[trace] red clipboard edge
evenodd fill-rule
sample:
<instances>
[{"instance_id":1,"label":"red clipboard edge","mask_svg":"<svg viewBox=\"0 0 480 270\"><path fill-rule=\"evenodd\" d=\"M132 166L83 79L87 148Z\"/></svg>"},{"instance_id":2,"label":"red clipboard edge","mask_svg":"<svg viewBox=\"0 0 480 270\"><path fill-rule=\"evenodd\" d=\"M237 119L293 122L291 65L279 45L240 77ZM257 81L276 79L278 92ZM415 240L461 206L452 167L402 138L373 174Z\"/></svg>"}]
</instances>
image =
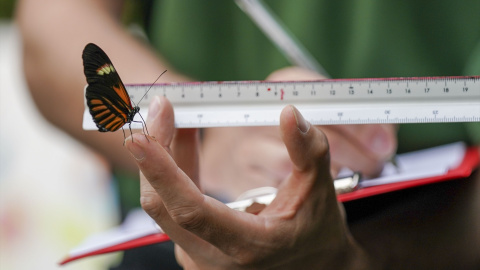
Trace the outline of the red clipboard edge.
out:
<instances>
[{"instance_id":1,"label":"red clipboard edge","mask_svg":"<svg viewBox=\"0 0 480 270\"><path fill-rule=\"evenodd\" d=\"M341 202L345 202L396 191L434 183L463 178L470 176L472 172L480 163L480 148L475 147L468 148L460 165L453 169L449 170L446 174L438 176L396 183L366 188L344 194L337 195L337 199ZM60 266L76 260L87 257L109 253L118 251L122 251L147 245L169 241L170 239L167 234L161 233L149 235L109 247L76 256L69 256L59 263Z\"/></svg>"},{"instance_id":2,"label":"red clipboard edge","mask_svg":"<svg viewBox=\"0 0 480 270\"><path fill-rule=\"evenodd\" d=\"M391 192L430 184L440 182L462 178L470 176L472 172L480 163L480 150L476 147L469 147L466 152L463 161L455 168L450 170L445 174L437 176L395 183L360 189L352 192L338 195L337 198L340 202L346 202L359 199Z\"/></svg>"},{"instance_id":3,"label":"red clipboard edge","mask_svg":"<svg viewBox=\"0 0 480 270\"><path fill-rule=\"evenodd\" d=\"M122 251L134 248L148 245L158 243L169 241L170 239L167 234L161 233L156 233L158 234L153 234L119 244L90 252L76 256L69 256L60 262L59 261L59 265L64 265L68 263L82 258L103 254L119 251Z\"/></svg>"}]
</instances>

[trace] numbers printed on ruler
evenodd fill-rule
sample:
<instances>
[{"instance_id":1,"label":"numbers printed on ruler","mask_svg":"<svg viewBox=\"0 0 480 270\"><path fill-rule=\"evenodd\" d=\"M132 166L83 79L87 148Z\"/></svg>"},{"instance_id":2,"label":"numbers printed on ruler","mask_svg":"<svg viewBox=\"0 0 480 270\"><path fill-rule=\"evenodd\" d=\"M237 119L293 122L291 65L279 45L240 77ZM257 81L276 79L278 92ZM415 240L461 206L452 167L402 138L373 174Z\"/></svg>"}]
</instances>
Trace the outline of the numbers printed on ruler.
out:
<instances>
[{"instance_id":1,"label":"numbers printed on ruler","mask_svg":"<svg viewBox=\"0 0 480 270\"><path fill-rule=\"evenodd\" d=\"M444 122L463 122L480 121L480 76L464 77L402 78L370 79L357 79L287 82L248 81L244 82L206 82L163 84L154 85L140 105L143 115L148 109L149 99L157 95L162 95L168 98L174 106L177 127L198 127L260 125L278 125L281 109L288 104L294 104L310 122L317 125L336 124L401 123ZM146 85L126 85L131 97L142 96L146 89ZM88 125L88 119L84 119L84 128L90 129Z\"/></svg>"}]
</instances>

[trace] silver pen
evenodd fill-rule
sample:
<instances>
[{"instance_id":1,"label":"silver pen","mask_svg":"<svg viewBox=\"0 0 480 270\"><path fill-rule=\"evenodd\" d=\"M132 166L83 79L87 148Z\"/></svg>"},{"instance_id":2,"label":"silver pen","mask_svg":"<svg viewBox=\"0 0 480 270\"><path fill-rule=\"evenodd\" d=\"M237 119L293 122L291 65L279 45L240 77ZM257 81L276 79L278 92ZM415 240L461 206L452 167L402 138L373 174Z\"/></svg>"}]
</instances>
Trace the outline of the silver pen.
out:
<instances>
[{"instance_id":1,"label":"silver pen","mask_svg":"<svg viewBox=\"0 0 480 270\"><path fill-rule=\"evenodd\" d=\"M327 78L330 77L326 71L307 50L281 22L261 0L235 0L236 4L240 7L243 12L248 15L251 19L264 34L272 41L291 64L317 72Z\"/></svg>"},{"instance_id":2,"label":"silver pen","mask_svg":"<svg viewBox=\"0 0 480 270\"><path fill-rule=\"evenodd\" d=\"M268 205L275 199L276 195L276 189L271 187L261 187L263 188L254 189L246 192L239 200L225 204L229 207L235 210L244 211L255 203L264 205ZM334 184L335 190L337 194L342 194L354 191L358 188L361 179L359 173L354 173L350 176L341 178L334 180Z\"/></svg>"}]
</instances>

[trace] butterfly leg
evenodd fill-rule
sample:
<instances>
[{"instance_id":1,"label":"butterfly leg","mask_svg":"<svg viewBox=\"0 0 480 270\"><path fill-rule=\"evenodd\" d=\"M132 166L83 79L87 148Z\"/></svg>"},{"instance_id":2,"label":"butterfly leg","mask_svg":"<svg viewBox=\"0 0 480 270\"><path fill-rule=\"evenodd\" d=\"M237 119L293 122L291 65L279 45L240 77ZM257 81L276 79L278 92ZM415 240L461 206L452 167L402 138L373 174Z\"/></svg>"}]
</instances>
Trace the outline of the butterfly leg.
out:
<instances>
[{"instance_id":1,"label":"butterfly leg","mask_svg":"<svg viewBox=\"0 0 480 270\"><path fill-rule=\"evenodd\" d=\"M149 137L150 136L148 132L148 129L145 128L147 128L145 123L140 121L131 121L134 122L141 123L142 125L142 129L145 136L148 142L149 140L147 136L147 133ZM144 132L147 131L146 133Z\"/></svg>"},{"instance_id":2,"label":"butterfly leg","mask_svg":"<svg viewBox=\"0 0 480 270\"><path fill-rule=\"evenodd\" d=\"M122 127L122 131L124 136L124 140L123 145L125 145L125 141L126 137L125 132L123 126Z\"/></svg>"},{"instance_id":3,"label":"butterfly leg","mask_svg":"<svg viewBox=\"0 0 480 270\"><path fill-rule=\"evenodd\" d=\"M145 131L146 129L146 134L150 136L149 131L148 133L148 128L141 114L139 113L138 113L141 118L143 122L142 124L142 128L145 135Z\"/></svg>"},{"instance_id":4,"label":"butterfly leg","mask_svg":"<svg viewBox=\"0 0 480 270\"><path fill-rule=\"evenodd\" d=\"M129 128L131 135L134 135L133 134L131 127L131 121L129 124ZM131 136L132 140L132 144L134 141L133 140L133 136L132 136Z\"/></svg>"}]
</instances>

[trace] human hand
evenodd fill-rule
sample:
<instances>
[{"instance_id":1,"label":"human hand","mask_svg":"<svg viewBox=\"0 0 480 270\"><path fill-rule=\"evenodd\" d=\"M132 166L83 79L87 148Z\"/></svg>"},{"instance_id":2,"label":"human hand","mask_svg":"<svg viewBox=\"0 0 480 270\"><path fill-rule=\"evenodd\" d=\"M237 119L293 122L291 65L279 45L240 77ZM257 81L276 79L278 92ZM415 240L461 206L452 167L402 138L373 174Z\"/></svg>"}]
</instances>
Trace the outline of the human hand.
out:
<instances>
[{"instance_id":1,"label":"human hand","mask_svg":"<svg viewBox=\"0 0 480 270\"><path fill-rule=\"evenodd\" d=\"M280 135L279 127L233 127L228 128L213 128L205 129L201 149L201 164L200 177L206 192L226 201L232 201L245 191L262 186L267 186L276 187L291 173L292 165L287 150Z\"/></svg>"},{"instance_id":2,"label":"human hand","mask_svg":"<svg viewBox=\"0 0 480 270\"><path fill-rule=\"evenodd\" d=\"M257 215L232 210L220 202L203 194L199 188L198 175L198 140L195 130L177 130L174 137L173 110L168 100L156 98L151 105L147 122L150 132L155 138L138 134L126 139L126 147L133 155L141 171L141 202L144 209L162 228L177 245L176 251L177 259L185 269L291 269L295 268L310 269L334 269L367 268L368 262L363 251L350 236L337 202L329 167L328 141L320 130L310 125L293 106L287 106L282 112L280 119L280 132L292 164L291 175L279 186L276 199ZM160 108L155 110L155 102Z\"/></svg>"},{"instance_id":3,"label":"human hand","mask_svg":"<svg viewBox=\"0 0 480 270\"><path fill-rule=\"evenodd\" d=\"M361 172L367 176L375 176L380 173L384 163L394 155L397 147L396 126L391 124L378 124L376 125L340 125L318 126L328 138L330 149L332 172L334 177L340 168L346 167L352 170ZM267 80L277 81L282 80L288 81L295 80L318 80L325 79L320 75L312 71L296 67L289 67L274 72L270 74Z\"/></svg>"},{"instance_id":4,"label":"human hand","mask_svg":"<svg viewBox=\"0 0 480 270\"><path fill-rule=\"evenodd\" d=\"M204 138L202 142L202 155L201 173L202 185L209 194L222 195L225 200L233 200L246 190L262 186L270 186L277 187L290 173L292 166L287 150L280 135L279 127L239 127L237 128L214 128L206 129ZM361 172L367 176L374 176L380 172L384 164L395 152L397 143L396 136L396 127L392 125L340 125L336 126L323 126L319 127L327 137L330 145L331 165L332 174L334 178L340 168L345 167ZM323 79L320 75L311 71L295 67L290 67L273 72L267 79L272 81L285 80L316 80Z\"/></svg>"}]
</instances>

